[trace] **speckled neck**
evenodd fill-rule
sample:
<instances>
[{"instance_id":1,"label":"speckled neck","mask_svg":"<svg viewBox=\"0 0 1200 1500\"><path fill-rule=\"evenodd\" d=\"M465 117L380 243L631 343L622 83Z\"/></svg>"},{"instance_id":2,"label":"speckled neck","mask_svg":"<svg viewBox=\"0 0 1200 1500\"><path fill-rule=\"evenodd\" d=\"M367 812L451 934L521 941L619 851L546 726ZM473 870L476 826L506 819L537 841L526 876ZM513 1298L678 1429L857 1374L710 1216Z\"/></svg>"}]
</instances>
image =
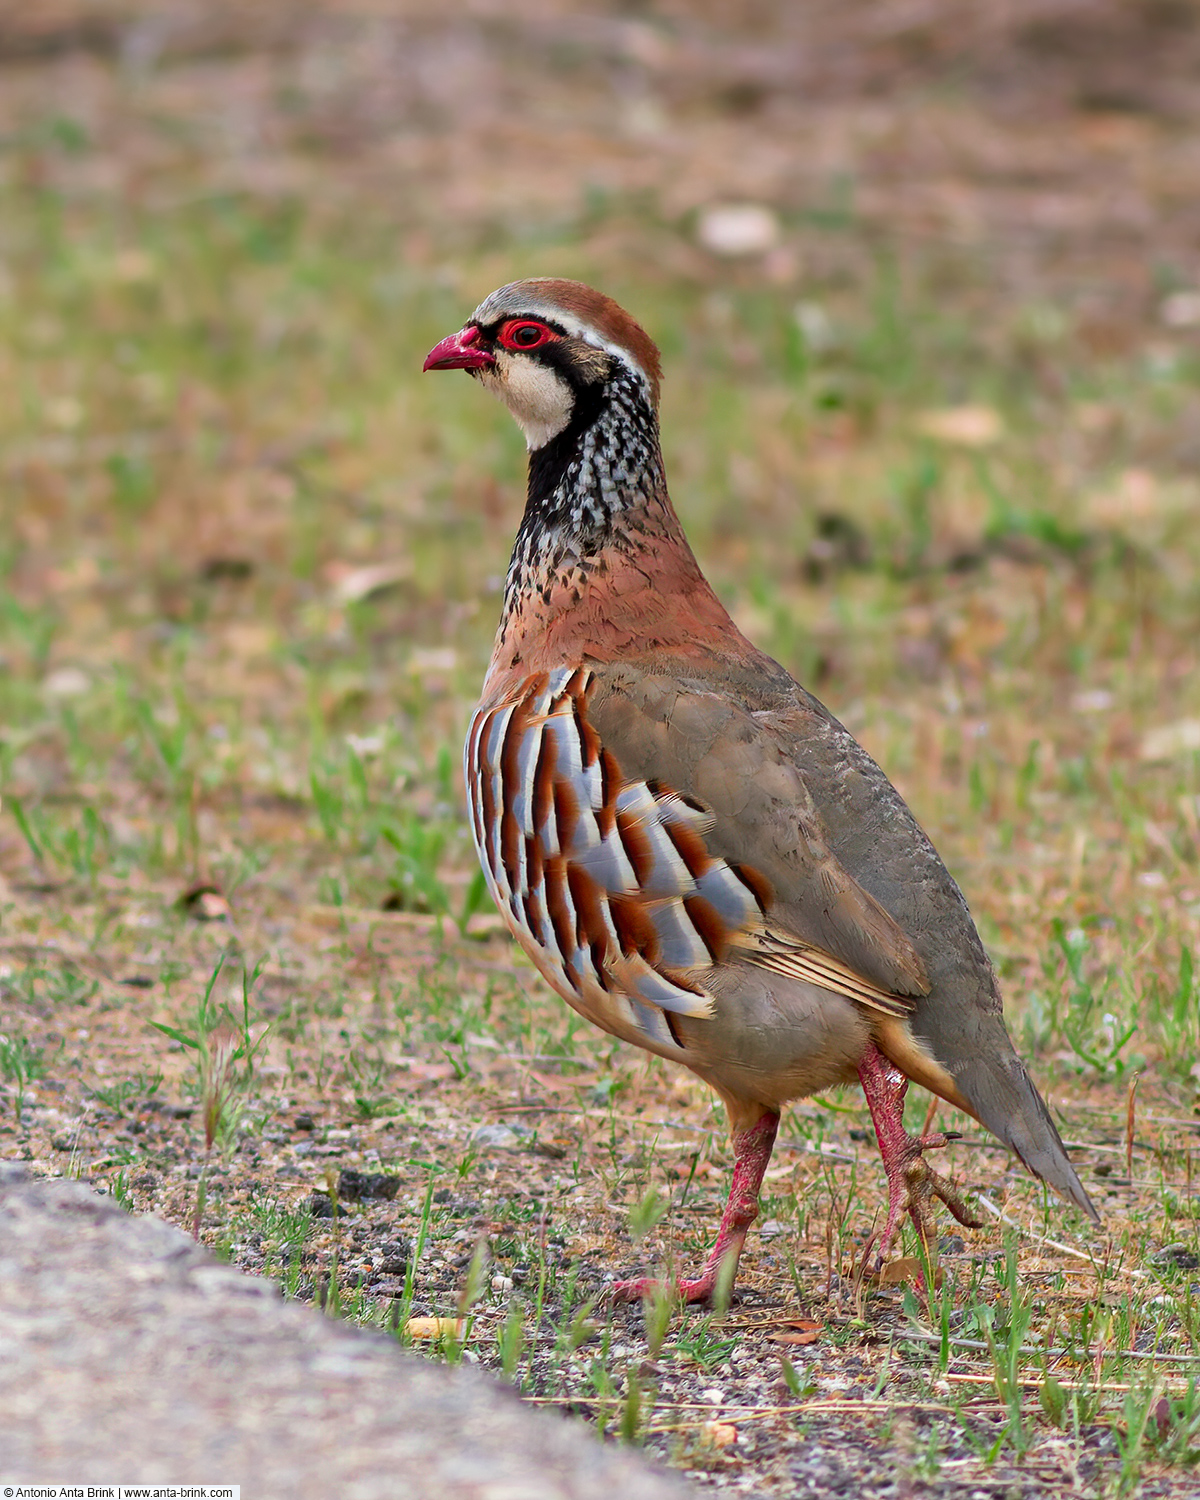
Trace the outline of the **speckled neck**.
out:
<instances>
[{"instance_id":1,"label":"speckled neck","mask_svg":"<svg viewBox=\"0 0 1200 1500\"><path fill-rule=\"evenodd\" d=\"M641 379L620 365L603 384L579 390L571 421L561 433L530 455L527 502L508 569L503 619L507 620L530 591L542 591L563 574L579 572L586 579L592 561L627 530L634 512L664 505L669 512L656 417Z\"/></svg>"}]
</instances>

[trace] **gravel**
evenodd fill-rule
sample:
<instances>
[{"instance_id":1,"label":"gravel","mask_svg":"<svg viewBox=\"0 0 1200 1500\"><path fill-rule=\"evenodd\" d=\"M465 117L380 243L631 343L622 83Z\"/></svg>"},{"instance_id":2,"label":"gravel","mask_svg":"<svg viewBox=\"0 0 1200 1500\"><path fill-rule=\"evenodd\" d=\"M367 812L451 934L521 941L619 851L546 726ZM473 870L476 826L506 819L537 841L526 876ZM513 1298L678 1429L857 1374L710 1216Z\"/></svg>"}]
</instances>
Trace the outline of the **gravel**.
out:
<instances>
[{"instance_id":1,"label":"gravel","mask_svg":"<svg viewBox=\"0 0 1200 1500\"><path fill-rule=\"evenodd\" d=\"M246 1500L424 1500L611 1500L676 1500L688 1491L627 1451L601 1445L577 1426L524 1408L510 1394L464 1369L438 1367L406 1354L384 1336L356 1330L280 1299L276 1286L220 1264L183 1234L153 1217L133 1218L76 1182L32 1179L18 1163L0 1162L0 1473L6 1482L240 1484Z\"/></svg>"}]
</instances>

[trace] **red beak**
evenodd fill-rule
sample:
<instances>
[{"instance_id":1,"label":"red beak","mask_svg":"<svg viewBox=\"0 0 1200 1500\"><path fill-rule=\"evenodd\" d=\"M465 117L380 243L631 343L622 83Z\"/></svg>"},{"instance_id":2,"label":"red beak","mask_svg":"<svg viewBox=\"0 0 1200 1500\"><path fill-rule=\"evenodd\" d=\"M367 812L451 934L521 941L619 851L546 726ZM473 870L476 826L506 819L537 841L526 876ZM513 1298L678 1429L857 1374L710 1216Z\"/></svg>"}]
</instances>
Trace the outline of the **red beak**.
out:
<instances>
[{"instance_id":1,"label":"red beak","mask_svg":"<svg viewBox=\"0 0 1200 1500\"><path fill-rule=\"evenodd\" d=\"M495 356L483 348L473 347L480 337L480 331L476 326L469 325L460 331L445 338L430 351L424 362L423 371L446 369L461 369L474 370L495 365Z\"/></svg>"}]
</instances>

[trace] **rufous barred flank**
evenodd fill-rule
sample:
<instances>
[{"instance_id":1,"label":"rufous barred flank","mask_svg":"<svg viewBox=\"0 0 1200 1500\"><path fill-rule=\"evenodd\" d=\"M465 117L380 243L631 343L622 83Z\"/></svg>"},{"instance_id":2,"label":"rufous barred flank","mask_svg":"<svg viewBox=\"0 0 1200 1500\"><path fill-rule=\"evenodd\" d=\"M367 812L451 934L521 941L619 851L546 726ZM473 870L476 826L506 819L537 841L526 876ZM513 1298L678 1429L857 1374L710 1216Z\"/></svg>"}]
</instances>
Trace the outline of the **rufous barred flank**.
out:
<instances>
[{"instance_id":1,"label":"rufous barred flank","mask_svg":"<svg viewBox=\"0 0 1200 1500\"><path fill-rule=\"evenodd\" d=\"M472 831L490 890L511 932L549 984L568 1004L608 1033L687 1066L719 1092L728 1110L735 1155L734 1183L714 1249L696 1279L678 1283L679 1296L702 1301L736 1268L785 1102L858 1078L867 1097L888 1178L889 1210L878 1253L889 1251L906 1210L923 1235L930 1201L939 1198L962 1224L973 1224L963 1200L922 1155L947 1137L908 1135L901 1116L909 1079L982 1122L1061 1196L1096 1218L1049 1114L1006 1032L997 982L962 895L914 817L879 768L829 711L743 636L703 576L669 500L658 437L659 352L644 331L612 300L576 282L536 278L500 288L426 358L425 369L464 369L508 405L530 446L528 500L512 554L495 648L464 751ZM640 1296L649 1282L618 1282L618 1294Z\"/></svg>"}]
</instances>

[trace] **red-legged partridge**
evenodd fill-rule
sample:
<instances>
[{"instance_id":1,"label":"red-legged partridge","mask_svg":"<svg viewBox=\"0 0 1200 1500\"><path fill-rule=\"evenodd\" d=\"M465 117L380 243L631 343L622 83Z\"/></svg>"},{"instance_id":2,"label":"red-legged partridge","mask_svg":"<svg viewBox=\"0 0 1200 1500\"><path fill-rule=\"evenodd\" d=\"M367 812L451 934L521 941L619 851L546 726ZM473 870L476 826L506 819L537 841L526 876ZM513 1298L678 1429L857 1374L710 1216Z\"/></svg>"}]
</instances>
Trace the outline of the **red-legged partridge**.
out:
<instances>
[{"instance_id":1,"label":"red-legged partridge","mask_svg":"<svg viewBox=\"0 0 1200 1500\"><path fill-rule=\"evenodd\" d=\"M826 708L743 636L701 573L668 497L658 434L659 353L643 329L611 299L575 281L535 278L500 288L426 358L425 369L465 369L507 405L529 441L528 499L508 571L501 624L464 753L472 829L490 891L516 939L557 994L604 1031L689 1067L719 1093L727 1106L735 1155L733 1185L714 1249L697 1278L678 1283L679 1296L702 1301L737 1267L784 1103L858 1078L866 1094L888 1177L889 1211L879 1253L890 1248L906 1209L922 1234L928 1201L938 1197L963 1224L973 1222L955 1191L922 1157L947 1137L908 1135L901 1106L910 1079L982 1122L1061 1196L1096 1217L1044 1103L1006 1033L997 981L960 891L902 799L866 752ZM649 1284L626 1282L617 1291L634 1297Z\"/></svg>"}]
</instances>

